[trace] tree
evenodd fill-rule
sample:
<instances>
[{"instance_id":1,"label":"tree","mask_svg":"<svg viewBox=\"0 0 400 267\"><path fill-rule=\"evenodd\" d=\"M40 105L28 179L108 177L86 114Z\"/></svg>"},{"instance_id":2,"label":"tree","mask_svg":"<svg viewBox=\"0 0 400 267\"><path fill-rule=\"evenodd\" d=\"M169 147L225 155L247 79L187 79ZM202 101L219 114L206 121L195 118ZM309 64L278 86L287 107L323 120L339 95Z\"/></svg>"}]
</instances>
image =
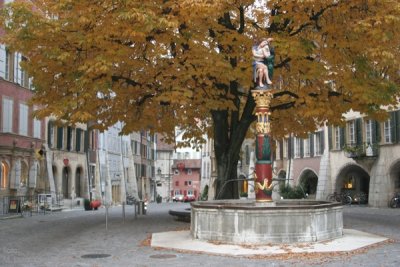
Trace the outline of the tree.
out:
<instances>
[{"instance_id":1,"label":"tree","mask_svg":"<svg viewBox=\"0 0 400 267\"><path fill-rule=\"evenodd\" d=\"M195 145L205 131L213 137L218 171L217 192L225 182L236 179L240 147L255 118L253 114L255 103L249 91L253 88L251 48L255 39L273 36L276 51L273 98L271 105L273 138L281 138L290 132L301 137L326 121L332 124L342 124L342 114L352 108L375 118L384 118L383 106L395 106L399 95L400 4L394 0L313 1L271 0L267 2L250 0L193 1L187 0L117 1L106 0L98 1L42 0L29 2L16 2L3 10L2 21L6 34L1 40L12 49L21 52L26 56L23 66L33 78L36 92L33 102L43 107L36 115L41 116L53 115L74 122L96 121L98 129L105 129L119 120L125 123L124 132L145 129L172 135L175 126L185 129L189 144ZM236 183L228 183L221 192L221 198L237 197Z\"/></svg>"}]
</instances>

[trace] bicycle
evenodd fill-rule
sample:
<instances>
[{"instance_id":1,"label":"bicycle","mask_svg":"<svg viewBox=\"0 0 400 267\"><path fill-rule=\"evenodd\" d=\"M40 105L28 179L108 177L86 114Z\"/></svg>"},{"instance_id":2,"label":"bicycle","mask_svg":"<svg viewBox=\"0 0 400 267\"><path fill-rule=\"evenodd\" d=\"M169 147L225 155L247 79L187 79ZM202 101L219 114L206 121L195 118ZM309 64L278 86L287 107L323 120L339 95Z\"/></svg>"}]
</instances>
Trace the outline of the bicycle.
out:
<instances>
[{"instance_id":1,"label":"bicycle","mask_svg":"<svg viewBox=\"0 0 400 267\"><path fill-rule=\"evenodd\" d=\"M362 192L355 194L353 200L353 202L355 202L359 204L366 204L368 201L368 195L366 193Z\"/></svg>"},{"instance_id":2,"label":"bicycle","mask_svg":"<svg viewBox=\"0 0 400 267\"><path fill-rule=\"evenodd\" d=\"M339 194L337 192L333 192L335 193L328 195L326 199L329 201L334 202L340 202L344 205L350 205L352 202L352 197L347 194L343 193Z\"/></svg>"},{"instance_id":3,"label":"bicycle","mask_svg":"<svg viewBox=\"0 0 400 267\"><path fill-rule=\"evenodd\" d=\"M400 208L400 193L396 193L392 199L390 200L389 207L394 208Z\"/></svg>"}]
</instances>

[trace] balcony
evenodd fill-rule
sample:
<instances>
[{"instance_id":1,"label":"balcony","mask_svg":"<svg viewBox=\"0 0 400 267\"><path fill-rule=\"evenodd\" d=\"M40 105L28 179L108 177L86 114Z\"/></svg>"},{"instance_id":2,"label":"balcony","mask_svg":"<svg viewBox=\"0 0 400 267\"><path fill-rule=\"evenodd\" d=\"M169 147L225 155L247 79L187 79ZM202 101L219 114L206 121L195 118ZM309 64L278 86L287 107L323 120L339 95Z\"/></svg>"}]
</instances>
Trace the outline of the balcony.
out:
<instances>
[{"instance_id":1,"label":"balcony","mask_svg":"<svg viewBox=\"0 0 400 267\"><path fill-rule=\"evenodd\" d=\"M346 157L351 158L369 158L378 157L379 147L378 143L370 143L356 144L352 143L350 144L346 144L343 148L344 153Z\"/></svg>"}]
</instances>

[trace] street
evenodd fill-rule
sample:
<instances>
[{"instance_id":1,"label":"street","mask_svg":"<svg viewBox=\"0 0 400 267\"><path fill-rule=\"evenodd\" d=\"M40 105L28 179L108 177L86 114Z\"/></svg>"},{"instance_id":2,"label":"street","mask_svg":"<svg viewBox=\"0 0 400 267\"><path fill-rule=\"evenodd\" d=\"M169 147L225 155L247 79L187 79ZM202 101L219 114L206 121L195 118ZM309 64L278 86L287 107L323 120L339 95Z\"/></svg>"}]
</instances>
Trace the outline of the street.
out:
<instances>
[{"instance_id":1,"label":"street","mask_svg":"<svg viewBox=\"0 0 400 267\"><path fill-rule=\"evenodd\" d=\"M85 211L81 210L57 212L51 214L4 220L0 220L0 266L155 266L305 266L400 266L400 209L382 209L353 206L344 208L344 228L350 228L388 237L390 241L380 244L352 253L342 254L338 253L311 255L286 255L270 258L242 258L191 253L187 253L179 251L154 249L149 246L149 238L151 233L189 229L190 223L179 221L168 214L169 209L176 208L183 208L190 204L180 203L150 203L148 209L148 214L135 217L133 206L127 206L125 221L123 219L121 207L110 207L106 231L105 214L105 209L101 208L97 211Z\"/></svg>"}]
</instances>

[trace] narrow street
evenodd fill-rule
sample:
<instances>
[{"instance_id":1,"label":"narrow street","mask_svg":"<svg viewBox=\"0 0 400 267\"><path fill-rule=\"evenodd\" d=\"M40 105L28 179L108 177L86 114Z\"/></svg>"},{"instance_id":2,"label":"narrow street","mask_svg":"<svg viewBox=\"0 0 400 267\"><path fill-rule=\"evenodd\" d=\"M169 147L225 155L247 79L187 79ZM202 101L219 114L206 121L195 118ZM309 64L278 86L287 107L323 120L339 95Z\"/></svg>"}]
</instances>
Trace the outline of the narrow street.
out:
<instances>
[{"instance_id":1,"label":"narrow street","mask_svg":"<svg viewBox=\"0 0 400 267\"><path fill-rule=\"evenodd\" d=\"M347 255L334 255L296 256L290 255L277 258L239 258L201 254L187 253L169 250L158 250L148 246L148 238L151 233L175 230L189 230L189 223L178 221L167 213L170 208L182 208L189 204L179 203L165 203L159 204L151 203L148 208L148 214L135 217L133 208L129 205L126 209L126 216L124 222L121 207L110 208L106 231L105 214L105 208L95 211L80 211L58 212L46 215L35 215L31 217L4 220L0 220L0 266L154 266L228 266L307 266L311 265L334 266L400 266L400 209L381 209L353 206L344 208L344 222L345 228L350 228L385 236L393 240L358 252Z\"/></svg>"}]
</instances>

